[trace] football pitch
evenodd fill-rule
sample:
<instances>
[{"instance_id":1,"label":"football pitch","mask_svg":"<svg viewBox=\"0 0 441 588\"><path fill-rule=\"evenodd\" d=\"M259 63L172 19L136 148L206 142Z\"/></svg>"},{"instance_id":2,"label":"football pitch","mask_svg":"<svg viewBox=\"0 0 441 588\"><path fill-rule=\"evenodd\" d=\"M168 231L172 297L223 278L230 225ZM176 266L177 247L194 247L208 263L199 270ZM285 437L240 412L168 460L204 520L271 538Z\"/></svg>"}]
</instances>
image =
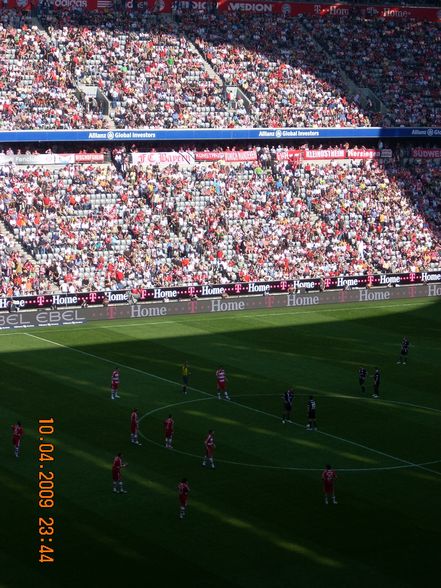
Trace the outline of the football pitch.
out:
<instances>
[{"instance_id":1,"label":"football pitch","mask_svg":"<svg viewBox=\"0 0 441 588\"><path fill-rule=\"evenodd\" d=\"M1 398L2 524L0 588L119 586L244 587L415 587L439 580L441 475L441 302L422 300L189 316L133 321L100 322L62 328L46 328L0 333ZM336 505L324 503L321 473L327 463L337 470ZM112 493L111 466L116 453L123 452L125 494ZM201 467L207 430L215 429L215 470ZM39 505L39 474L52 471L54 488L43 492L45 498L54 494L52 508ZM215 371L221 364L227 372L231 401L217 400ZM185 476L191 488L187 518L180 520L177 484ZM282 424L282 395L291 384L296 391L291 423ZM11 425L20 419L25 430L19 459L14 458L11 442ZM135 406L139 411L142 447L130 443L130 413ZM306 403L311 394L317 401L317 431L307 431ZM163 423L170 413L175 421L174 449L164 448ZM121 372L120 399L110 400L110 376L116 366ZM397 365L402 337L408 336L411 346L407 365ZM190 387L186 396L181 391L181 365L186 359L190 367ZM381 369L380 399L372 398L372 377L375 367ZM366 394L361 394L357 370L363 365L369 372ZM39 421L53 419L54 432L40 440ZM52 519L53 536L39 533L39 519ZM41 546L55 561L39 563ZM54 458L40 462L42 450Z\"/></svg>"}]
</instances>

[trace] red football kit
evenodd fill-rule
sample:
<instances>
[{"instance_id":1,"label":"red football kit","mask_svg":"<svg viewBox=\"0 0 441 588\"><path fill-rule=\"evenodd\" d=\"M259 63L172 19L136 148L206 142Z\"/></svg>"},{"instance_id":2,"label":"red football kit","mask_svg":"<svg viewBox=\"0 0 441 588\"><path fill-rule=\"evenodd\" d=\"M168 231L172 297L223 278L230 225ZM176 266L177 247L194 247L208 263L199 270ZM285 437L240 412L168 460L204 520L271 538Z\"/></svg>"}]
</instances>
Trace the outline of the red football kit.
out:
<instances>
[{"instance_id":1,"label":"red football kit","mask_svg":"<svg viewBox=\"0 0 441 588\"><path fill-rule=\"evenodd\" d=\"M112 477L113 481L117 482L121 481L121 477L122 461L120 457L116 456L113 463L112 470Z\"/></svg>"},{"instance_id":2,"label":"red football kit","mask_svg":"<svg viewBox=\"0 0 441 588\"><path fill-rule=\"evenodd\" d=\"M17 424L13 424L15 425L12 425L12 443L17 449L19 446L24 433L23 427Z\"/></svg>"},{"instance_id":3,"label":"red football kit","mask_svg":"<svg viewBox=\"0 0 441 588\"><path fill-rule=\"evenodd\" d=\"M334 488L334 481L336 480L337 476L335 470L325 469L322 473L322 478L324 487L324 491L326 494L330 494L333 492Z\"/></svg>"},{"instance_id":4,"label":"red football kit","mask_svg":"<svg viewBox=\"0 0 441 588\"><path fill-rule=\"evenodd\" d=\"M133 434L137 434L139 425L138 416L137 412L135 411L134 410L131 414L131 433Z\"/></svg>"},{"instance_id":5,"label":"red football kit","mask_svg":"<svg viewBox=\"0 0 441 588\"><path fill-rule=\"evenodd\" d=\"M178 492L179 496L180 504L182 507L186 507L187 505L189 492L190 490L189 486L187 482L180 482L178 486Z\"/></svg>"},{"instance_id":6,"label":"red football kit","mask_svg":"<svg viewBox=\"0 0 441 588\"><path fill-rule=\"evenodd\" d=\"M224 391L225 390L226 382L226 377L225 370L223 369L218 369L216 372L217 385L217 389L220 390Z\"/></svg>"},{"instance_id":7,"label":"red football kit","mask_svg":"<svg viewBox=\"0 0 441 588\"><path fill-rule=\"evenodd\" d=\"M164 421L165 435L166 437L170 437L173 435L174 429L174 421L172 418L168 418Z\"/></svg>"},{"instance_id":8,"label":"red football kit","mask_svg":"<svg viewBox=\"0 0 441 588\"><path fill-rule=\"evenodd\" d=\"M214 440L214 436L212 434L208 434L208 435L205 440L204 444L205 444L206 457L211 458L212 458L215 446Z\"/></svg>"},{"instance_id":9,"label":"red football kit","mask_svg":"<svg viewBox=\"0 0 441 588\"><path fill-rule=\"evenodd\" d=\"M120 381L120 375L119 370L114 370L112 373L111 386L113 390L118 390Z\"/></svg>"}]
</instances>

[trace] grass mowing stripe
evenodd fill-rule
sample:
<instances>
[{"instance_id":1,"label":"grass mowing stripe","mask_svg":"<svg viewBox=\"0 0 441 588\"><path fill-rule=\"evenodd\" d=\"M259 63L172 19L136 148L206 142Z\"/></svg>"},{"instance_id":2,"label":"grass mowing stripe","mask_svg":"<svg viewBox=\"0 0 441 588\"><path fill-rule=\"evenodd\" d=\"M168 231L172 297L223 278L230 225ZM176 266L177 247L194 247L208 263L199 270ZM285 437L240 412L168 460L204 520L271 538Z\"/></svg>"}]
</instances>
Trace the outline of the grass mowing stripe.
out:
<instances>
[{"instance_id":1,"label":"grass mowing stripe","mask_svg":"<svg viewBox=\"0 0 441 588\"><path fill-rule=\"evenodd\" d=\"M290 309L285 309L281 312L274 311L262 313L255 311L251 314L247 314L235 311L224 312L220 315L210 316L210 320L221 320L223 317L236 314L241 318L278 317L282 317L288 314L294 314L297 316L315 314L319 309L319 313L334 312L367 311L367 309L388 308L399 308L411 306L423 306L433 302L424 298L418 301L414 300L410 303L400 303L398 304L390 303L386 305L377 305L373 303L360 307L351 307L350 303L343 308L336 308L331 304L329 308L323 307L315 307L314 309L306 311L300 311L294 308ZM187 321L178 319L151 322L148 320L137 319L136 322L130 322L130 328L148 325L166 324L179 324ZM68 326L71 331L79 330L83 331L101 329L129 328L127 324L118 325L108 324L109 321L105 321L107 324L90 327L81 326L77 327L73 326ZM23 335L23 330L20 329L0 333L0 337L6 336ZM191 317L192 321L198 321L198 315L181 315L187 319ZM38 332L53 332L54 327L47 329L40 327ZM200 320L205 320L201 317Z\"/></svg>"},{"instance_id":2,"label":"grass mowing stripe","mask_svg":"<svg viewBox=\"0 0 441 588\"><path fill-rule=\"evenodd\" d=\"M180 386L181 384L178 382L164 378L143 370L93 354L57 342L29 333L25 333L26 336L37 339L56 346L109 363L131 370L168 383ZM318 430L319 434L341 441L388 458L429 472L441 476L441 472L437 471L415 463L375 449L351 440ZM280 421L280 417L271 413L231 400L227 402L257 413L263 414ZM188 388L207 396L212 397L213 395L194 387ZM303 429L305 426L292 420L292 424Z\"/></svg>"}]
</instances>

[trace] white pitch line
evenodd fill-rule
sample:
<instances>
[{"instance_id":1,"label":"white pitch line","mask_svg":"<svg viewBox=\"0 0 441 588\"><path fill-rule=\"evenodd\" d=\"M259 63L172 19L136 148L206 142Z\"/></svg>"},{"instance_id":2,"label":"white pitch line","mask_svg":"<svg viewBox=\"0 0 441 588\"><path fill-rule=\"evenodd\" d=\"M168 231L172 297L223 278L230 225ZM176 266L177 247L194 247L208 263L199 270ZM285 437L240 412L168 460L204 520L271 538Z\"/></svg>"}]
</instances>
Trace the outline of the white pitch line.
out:
<instances>
[{"instance_id":1,"label":"white pitch line","mask_svg":"<svg viewBox=\"0 0 441 588\"><path fill-rule=\"evenodd\" d=\"M371 468L338 468L338 471L353 472L361 472L384 471L403 469L409 469L415 467L421 467L441 463L441 459L417 464L408 463L407 465L375 467ZM220 459L216 459L217 462L231 465L235 465L260 469L288 470L291 471L322 471L323 468L313 468L282 466L274 466L262 464L253 464ZM197 402L201 402L211 400L215 400L216 396L189 400L179 402L156 408L144 414L139 420L140 422L145 418L155 413L171 408ZM198 459L201 459L201 456L173 448L173 452ZM164 445L149 438L140 431L140 435L148 442L164 449ZM242 407L251 408L244 405L234 403ZM249 394L244 396L258 396Z\"/></svg>"},{"instance_id":2,"label":"white pitch line","mask_svg":"<svg viewBox=\"0 0 441 588\"><path fill-rule=\"evenodd\" d=\"M412 403L405 401L388 400L388 399L381 398L379 403L377 399L377 404L397 404L426 410L430 412L437 412L441 413L441 409L434 408ZM355 396L344 394L320 394L314 394L315 398L333 399L338 398L360 401L371 401L371 397ZM235 398L257 397L255 396L264 397L273 397L278 394L272 393L267 393L263 394L245 394L235 395ZM294 398L303 397L308 397L312 394L310 392L300 393L296 393Z\"/></svg>"},{"instance_id":3,"label":"white pitch line","mask_svg":"<svg viewBox=\"0 0 441 588\"><path fill-rule=\"evenodd\" d=\"M220 459L216 458L216 463L222 463L230 465L234 465L259 469L263 469L295 471L323 471L323 467L318 468L314 468L283 466L274 466L262 464L254 464ZM437 460L413 465L405 465L389 466L369 468L338 468L338 472L354 472L358 473L363 472L392 471L390 470L410 469L414 467L421 467L441 463L441 460ZM173 448L172 452L189 457L195 458L201 460L203 456L194 454ZM140 431L140 434L144 440L154 445L165 449L164 445L147 437Z\"/></svg>"},{"instance_id":4,"label":"white pitch line","mask_svg":"<svg viewBox=\"0 0 441 588\"><path fill-rule=\"evenodd\" d=\"M179 383L156 375L123 363L113 360L112 360L87 352L57 342L29 333L24 333L26 336L40 340L71 351L87 356L124 368L168 383L176 385L179 385Z\"/></svg>"},{"instance_id":5,"label":"white pitch line","mask_svg":"<svg viewBox=\"0 0 441 588\"><path fill-rule=\"evenodd\" d=\"M322 430L317 430L315 432L328 437L347 443L388 458L409 465L407 466L417 467L441 476L441 472L424 467L412 462L372 448L357 442L328 433ZM230 401L239 406L241 406L253 411L258 412L279 420L281 419L276 415L238 403ZM292 421L292 424L303 429L305 428L305 425ZM315 433L312 430L310 434Z\"/></svg>"},{"instance_id":6,"label":"white pitch line","mask_svg":"<svg viewBox=\"0 0 441 588\"><path fill-rule=\"evenodd\" d=\"M174 385L180 385L178 382L164 378L137 368L132 367L117 361L113 361L106 358L65 345L30 333L23 333L27 336L84 355L115 365L125 368ZM353 445L394 460L408 465L413 467L417 467L427 471L441 476L441 472L424 467L407 460L402 459L358 443L320 430L315 432L352 445ZM276 415L231 400L226 402L228 402L249 410L258 413L280 420L280 418ZM188 388L207 396L213 397L213 395L194 387ZM294 422L292 423L296 426L304 429L304 425Z\"/></svg>"}]
</instances>

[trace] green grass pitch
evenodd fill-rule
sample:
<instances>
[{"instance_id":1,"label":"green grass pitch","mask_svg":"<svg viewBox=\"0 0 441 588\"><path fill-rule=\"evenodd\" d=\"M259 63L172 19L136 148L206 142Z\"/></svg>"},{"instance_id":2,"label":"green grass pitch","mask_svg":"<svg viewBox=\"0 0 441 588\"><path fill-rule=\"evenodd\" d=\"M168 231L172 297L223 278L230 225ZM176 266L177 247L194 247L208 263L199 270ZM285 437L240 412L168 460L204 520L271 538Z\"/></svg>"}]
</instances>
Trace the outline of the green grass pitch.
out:
<instances>
[{"instance_id":1,"label":"green grass pitch","mask_svg":"<svg viewBox=\"0 0 441 588\"><path fill-rule=\"evenodd\" d=\"M0 556L0 588L117 586L248 587L414 587L439 579L441 476L441 367L441 305L439 301L417 300L384 303L192 316L124 322L90 323L83 326L0 333L1 388L2 534ZM38 419L55 419L54 463L44 462L44 468L55 472L55 507L49 511L38 507ZM53 516L55 563L39 563L39 516ZM358 367L382 369L381 399L371 399L372 379L363 398L358 385ZM320 475L326 462L337 468L337 505L324 505ZM120 450L129 466L123 472L127 495L112 494L111 463ZM209 427L216 431L216 470L202 468L203 441ZM184 475L192 486L187 519L178 519L177 484ZM222 364L228 373L232 402L220 401L215 397L215 370ZM296 389L293 424L281 424L281 395L290 384ZM20 419L26 429L19 460L13 456L10 425ZM130 444L130 412L136 406L141 418L142 448ZM318 432L306 431L306 401L310 393L316 395ZM175 420L174 450L164 449L162 423L170 412ZM115 365L121 369L120 400L110 401L110 377ZM180 366L185 359L189 362L191 374L189 395L182 396ZM403 335L411 341L408 366L396 365Z\"/></svg>"}]
</instances>

